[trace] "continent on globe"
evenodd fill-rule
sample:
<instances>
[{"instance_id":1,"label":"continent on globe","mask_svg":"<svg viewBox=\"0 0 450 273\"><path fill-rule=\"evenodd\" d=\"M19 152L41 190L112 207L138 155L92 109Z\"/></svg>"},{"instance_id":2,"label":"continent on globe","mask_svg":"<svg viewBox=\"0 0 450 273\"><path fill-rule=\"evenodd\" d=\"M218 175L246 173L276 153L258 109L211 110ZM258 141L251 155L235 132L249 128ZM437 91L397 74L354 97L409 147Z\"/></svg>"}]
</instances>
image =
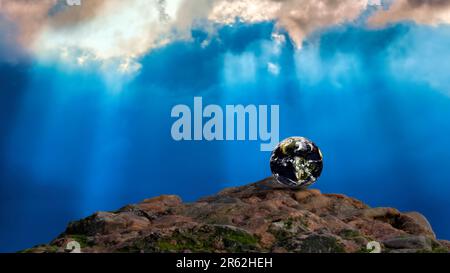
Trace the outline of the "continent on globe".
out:
<instances>
[{"instance_id":1,"label":"continent on globe","mask_svg":"<svg viewBox=\"0 0 450 273\"><path fill-rule=\"evenodd\" d=\"M270 161L270 168L275 179L282 184L291 187L305 187L315 183L321 174L323 167L323 157L319 148L311 141L303 137L291 137L280 142L272 153Z\"/></svg>"}]
</instances>

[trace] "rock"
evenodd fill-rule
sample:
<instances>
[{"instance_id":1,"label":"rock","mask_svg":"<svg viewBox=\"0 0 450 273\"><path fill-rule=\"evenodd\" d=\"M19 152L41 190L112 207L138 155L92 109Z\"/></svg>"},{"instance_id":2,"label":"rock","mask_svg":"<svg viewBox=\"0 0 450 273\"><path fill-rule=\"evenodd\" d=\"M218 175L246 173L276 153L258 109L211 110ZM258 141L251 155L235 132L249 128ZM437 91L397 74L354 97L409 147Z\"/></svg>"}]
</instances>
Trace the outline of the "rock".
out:
<instances>
[{"instance_id":1,"label":"rock","mask_svg":"<svg viewBox=\"0 0 450 273\"><path fill-rule=\"evenodd\" d=\"M194 203L184 203L178 196L168 195L147 199L140 203L126 206L114 212L99 212L87 218L70 223L64 232L49 244L38 246L25 251L34 253L53 252L63 252L67 243L73 240L78 241L82 247L82 252L138 252L310 252L314 253L337 252L366 252L366 246L369 241L382 242L384 252L449 252L450 243L446 241L437 241L430 225L423 215L416 213L402 213L393 208L370 208L360 201L340 194L323 194L319 191L310 189L296 190L284 187L270 178L259 182L244 186L225 189L215 195L203 198Z\"/></svg>"},{"instance_id":2,"label":"rock","mask_svg":"<svg viewBox=\"0 0 450 273\"><path fill-rule=\"evenodd\" d=\"M439 242L441 246L439 249L441 251L439 252L450 253L450 241L444 240L440 240Z\"/></svg>"},{"instance_id":3,"label":"rock","mask_svg":"<svg viewBox=\"0 0 450 273\"><path fill-rule=\"evenodd\" d=\"M431 236L435 238L436 238L436 235L435 235L430 223L428 221L425 217L425 216L420 213L416 212L406 212L405 215L412 218L417 225L419 225L423 232L427 233Z\"/></svg>"},{"instance_id":4,"label":"rock","mask_svg":"<svg viewBox=\"0 0 450 273\"><path fill-rule=\"evenodd\" d=\"M444 246L450 249L450 241L444 240L440 240L439 242Z\"/></svg>"},{"instance_id":5,"label":"rock","mask_svg":"<svg viewBox=\"0 0 450 273\"><path fill-rule=\"evenodd\" d=\"M393 249L395 250L390 250L387 252L392 253L396 253L403 254L416 253L418 252L417 249Z\"/></svg>"},{"instance_id":6,"label":"rock","mask_svg":"<svg viewBox=\"0 0 450 273\"><path fill-rule=\"evenodd\" d=\"M307 189L306 190L302 190L295 192L295 199L300 202L301 202L305 199L312 196L316 196L320 195L320 191L312 189L311 190Z\"/></svg>"},{"instance_id":7,"label":"rock","mask_svg":"<svg viewBox=\"0 0 450 273\"><path fill-rule=\"evenodd\" d=\"M93 215L85 219L75 222L70 223L66 230L68 234L83 234L89 236L93 236L97 234L108 234L118 230L118 231L123 230L127 228L127 222L123 214L118 214L106 212L98 212Z\"/></svg>"},{"instance_id":8,"label":"rock","mask_svg":"<svg viewBox=\"0 0 450 273\"><path fill-rule=\"evenodd\" d=\"M375 219L382 219L387 221L390 219L400 215L400 213L398 210L391 208L370 208L362 210L361 211L361 216L363 217Z\"/></svg>"},{"instance_id":9,"label":"rock","mask_svg":"<svg viewBox=\"0 0 450 273\"><path fill-rule=\"evenodd\" d=\"M408 236L406 237L402 237L394 238L387 240L383 241L384 246L388 248L397 249L409 249L409 250L413 249L418 250L431 251L432 249L432 243L431 239L424 236Z\"/></svg>"},{"instance_id":10,"label":"rock","mask_svg":"<svg viewBox=\"0 0 450 273\"><path fill-rule=\"evenodd\" d=\"M336 237L331 235L311 234L311 235L299 237L291 240L282 241L277 244L277 246L285 249L290 252L299 253L341 253L345 252L345 247L343 243Z\"/></svg>"}]
</instances>

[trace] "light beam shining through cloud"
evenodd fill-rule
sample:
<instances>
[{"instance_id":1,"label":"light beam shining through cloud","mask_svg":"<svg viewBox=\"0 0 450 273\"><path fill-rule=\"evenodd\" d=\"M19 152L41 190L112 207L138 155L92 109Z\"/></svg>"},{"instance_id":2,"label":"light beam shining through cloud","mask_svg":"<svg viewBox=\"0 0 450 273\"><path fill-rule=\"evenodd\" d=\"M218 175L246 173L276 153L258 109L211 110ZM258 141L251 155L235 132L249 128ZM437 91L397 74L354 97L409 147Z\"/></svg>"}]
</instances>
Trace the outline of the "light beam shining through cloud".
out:
<instances>
[{"instance_id":1,"label":"light beam shining through cloud","mask_svg":"<svg viewBox=\"0 0 450 273\"><path fill-rule=\"evenodd\" d=\"M396 0L389 6L383 8L379 0L210 0L131 0L127 1L115 0L83 0L81 6L66 6L62 0L2 0L0 17L16 27L17 33L6 36L13 43L17 42L25 51L43 61L52 61L63 62L65 66L81 66L94 65L101 69L115 66L118 73L130 74L140 71L139 59L150 51L167 45L175 41L191 39L191 31L195 28L202 28L214 35L218 25L233 25L236 20L250 24L273 21L277 24L275 31L286 30L295 46L300 49L305 39L315 31L355 21L370 7L378 7L378 12L368 19L369 24L379 26L387 23L411 19L420 24L432 24L449 23L450 4L446 1L426 0ZM208 40L204 40L204 45L208 45Z\"/></svg>"}]
</instances>

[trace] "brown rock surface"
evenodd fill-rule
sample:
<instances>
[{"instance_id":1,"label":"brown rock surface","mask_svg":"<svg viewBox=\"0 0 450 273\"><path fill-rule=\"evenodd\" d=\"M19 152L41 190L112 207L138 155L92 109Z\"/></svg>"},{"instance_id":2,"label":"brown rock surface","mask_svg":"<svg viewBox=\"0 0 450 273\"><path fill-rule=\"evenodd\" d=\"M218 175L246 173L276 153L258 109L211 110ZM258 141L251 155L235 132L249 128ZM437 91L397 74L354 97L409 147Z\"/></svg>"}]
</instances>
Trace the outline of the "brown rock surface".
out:
<instances>
[{"instance_id":1,"label":"brown rock surface","mask_svg":"<svg viewBox=\"0 0 450 273\"><path fill-rule=\"evenodd\" d=\"M145 200L138 204L126 206L115 212L99 212L87 218L69 224L65 232L49 244L29 249L25 252L63 252L66 244L73 240L80 242L83 252L314 252L318 253L331 252L366 252L366 246L369 241L377 241L381 243L383 252L449 252L450 242L437 240L430 225L424 216L418 213L402 213L392 208L370 208L360 201L338 194L323 194L314 189L294 190L282 187L269 178L260 182L240 187L226 189L215 195L201 199L193 203L183 203L179 197L167 195Z\"/></svg>"}]
</instances>

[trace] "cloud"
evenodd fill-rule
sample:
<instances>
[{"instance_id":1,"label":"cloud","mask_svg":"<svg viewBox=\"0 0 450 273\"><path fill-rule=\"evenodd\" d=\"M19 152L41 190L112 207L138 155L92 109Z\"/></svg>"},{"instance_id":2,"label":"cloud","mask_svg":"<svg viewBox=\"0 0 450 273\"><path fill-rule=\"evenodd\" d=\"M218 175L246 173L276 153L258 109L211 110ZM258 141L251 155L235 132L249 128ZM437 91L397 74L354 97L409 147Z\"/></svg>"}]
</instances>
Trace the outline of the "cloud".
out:
<instances>
[{"instance_id":1,"label":"cloud","mask_svg":"<svg viewBox=\"0 0 450 273\"><path fill-rule=\"evenodd\" d=\"M0 17L12 24L0 29L1 37L10 37L8 42L1 41L2 52L8 49L13 53L14 44L18 44L33 56L41 60L53 60L76 66L87 66L94 64L109 71L114 67L120 73L134 73L140 69L139 59L154 49L159 48L175 41L191 39L191 29L201 28L211 35L203 42L204 48L222 25L233 25L238 21L246 23L275 22L274 34L286 30L292 42L300 49L305 39L314 32L331 27L355 21L371 6L381 6L381 0L126 0L82 0L82 5L69 7L65 4L65 0L1 0ZM413 20L422 24L450 23L450 0L394 0L387 10L381 9L369 18L369 24L382 27L385 23L403 20Z\"/></svg>"},{"instance_id":2,"label":"cloud","mask_svg":"<svg viewBox=\"0 0 450 273\"><path fill-rule=\"evenodd\" d=\"M190 38L190 29L200 26L213 33L215 25L231 25L238 19L247 23L274 21L279 28L285 28L296 45L300 48L306 36L319 29L355 20L364 11L371 0L198 0L194 1L190 0L82 0L82 5L70 7L66 5L64 0L3 0L0 13L4 15L17 25L19 33L19 42L38 55L54 55L55 50L67 57L71 51L79 58L81 54L100 60L119 58L126 60L138 58L151 50L176 40Z\"/></svg>"},{"instance_id":3,"label":"cloud","mask_svg":"<svg viewBox=\"0 0 450 273\"><path fill-rule=\"evenodd\" d=\"M22 45L26 45L32 41L48 19L48 11L58 2L54 0L2 0L0 8L0 16L2 16L11 22L16 26L18 34L17 36L19 41Z\"/></svg>"},{"instance_id":4,"label":"cloud","mask_svg":"<svg viewBox=\"0 0 450 273\"><path fill-rule=\"evenodd\" d=\"M25 54L21 48L16 46L18 42L18 38L13 24L7 19L0 15L0 65L2 62L13 63L18 62L18 60L22 58Z\"/></svg>"},{"instance_id":5,"label":"cloud","mask_svg":"<svg viewBox=\"0 0 450 273\"><path fill-rule=\"evenodd\" d=\"M287 30L292 40L298 48L301 48L303 42L306 37L317 30L337 25L356 20L367 8L370 5L379 5L379 1L367 0L216 0L208 16L209 20L217 23L226 24L231 24L238 20L249 23L253 23L267 21L275 21L278 27Z\"/></svg>"},{"instance_id":6,"label":"cloud","mask_svg":"<svg viewBox=\"0 0 450 273\"><path fill-rule=\"evenodd\" d=\"M303 40L312 33L318 30L356 20L368 6L369 1L365 0L294 0L285 0L278 14L278 25L286 29L297 46L297 47L301 47Z\"/></svg>"},{"instance_id":7,"label":"cloud","mask_svg":"<svg viewBox=\"0 0 450 273\"><path fill-rule=\"evenodd\" d=\"M382 10L378 12L367 21L372 26L381 27L389 23L395 23L401 21L412 21L419 24L432 25L446 24L450 23L450 0L395 0L387 10Z\"/></svg>"},{"instance_id":8,"label":"cloud","mask_svg":"<svg viewBox=\"0 0 450 273\"><path fill-rule=\"evenodd\" d=\"M222 0L216 2L209 14L208 19L213 22L224 24L233 24L237 18L242 21L250 23L254 23L275 20L283 4L282 2L270 0Z\"/></svg>"},{"instance_id":9,"label":"cloud","mask_svg":"<svg viewBox=\"0 0 450 273\"><path fill-rule=\"evenodd\" d=\"M50 17L48 18L48 22L52 27L57 28L75 26L94 18L95 17L100 15L102 10L105 6L108 1L106 0L87 0L81 1L82 5L78 6L68 6L65 0L58 0L52 7L50 11Z\"/></svg>"},{"instance_id":10,"label":"cloud","mask_svg":"<svg viewBox=\"0 0 450 273\"><path fill-rule=\"evenodd\" d=\"M69 64L84 66L93 63L110 68L110 63L117 63L117 69L124 72L136 70L140 67L135 60L152 49L162 46L183 36L172 29L171 21L175 14L180 0L172 0L168 2L164 0L131 0L127 1L117 0L82 0L82 6L67 6L64 0L2 0L0 15L9 20L16 30L17 41L18 45L26 49L31 55L44 60L52 60L57 59Z\"/></svg>"},{"instance_id":11,"label":"cloud","mask_svg":"<svg viewBox=\"0 0 450 273\"><path fill-rule=\"evenodd\" d=\"M109 0L102 3L97 11L95 16L79 20L74 19L86 14L81 13L74 13L67 11L59 14L51 21L49 26L42 31L41 35L37 41L36 47L40 50L46 50L59 48L78 49L82 51L88 51L96 58L100 60L119 57L122 58L132 58L140 56L155 47L165 44L170 41L170 26L161 20L161 10L156 1L150 3L146 0L121 1L119 0ZM61 21L65 24L56 24Z\"/></svg>"}]
</instances>

